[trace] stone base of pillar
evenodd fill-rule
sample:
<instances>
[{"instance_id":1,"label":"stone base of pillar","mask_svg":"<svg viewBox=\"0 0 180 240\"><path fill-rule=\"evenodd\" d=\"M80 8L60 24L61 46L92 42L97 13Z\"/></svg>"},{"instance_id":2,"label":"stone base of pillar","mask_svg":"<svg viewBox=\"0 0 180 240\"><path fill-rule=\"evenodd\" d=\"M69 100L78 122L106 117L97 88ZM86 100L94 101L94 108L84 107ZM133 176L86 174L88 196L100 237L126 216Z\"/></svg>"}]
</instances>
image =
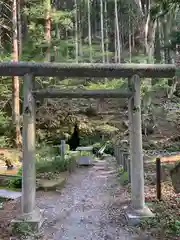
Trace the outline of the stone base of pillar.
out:
<instances>
[{"instance_id":1,"label":"stone base of pillar","mask_svg":"<svg viewBox=\"0 0 180 240\"><path fill-rule=\"evenodd\" d=\"M33 234L38 233L40 228L42 225L44 221L42 216L43 212L44 211L40 209L36 209L34 212L27 214L22 214L15 219L14 218L11 222L12 231L15 235L18 234L23 235L25 232L31 234L29 235Z\"/></svg>"},{"instance_id":2,"label":"stone base of pillar","mask_svg":"<svg viewBox=\"0 0 180 240\"><path fill-rule=\"evenodd\" d=\"M136 226L140 224L140 223L143 219L152 218L155 216L147 206L146 206L142 209L136 210L138 209L133 209L132 207L126 206L124 207L125 211L126 217L128 224L128 225L132 226Z\"/></svg>"}]
</instances>

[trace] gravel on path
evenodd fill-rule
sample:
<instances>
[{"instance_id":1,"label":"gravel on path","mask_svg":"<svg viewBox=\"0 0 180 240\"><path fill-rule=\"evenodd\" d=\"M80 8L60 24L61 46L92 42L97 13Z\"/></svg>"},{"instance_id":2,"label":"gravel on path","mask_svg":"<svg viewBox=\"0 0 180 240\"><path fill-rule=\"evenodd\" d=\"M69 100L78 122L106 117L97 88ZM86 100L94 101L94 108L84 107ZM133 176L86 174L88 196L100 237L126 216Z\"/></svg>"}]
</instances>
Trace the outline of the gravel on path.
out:
<instances>
[{"instance_id":1,"label":"gravel on path","mask_svg":"<svg viewBox=\"0 0 180 240\"><path fill-rule=\"evenodd\" d=\"M128 231L120 224L112 219L111 207L114 200L113 192L113 188L117 183L115 169L109 161L102 160L96 162L94 166L89 168L79 168L75 173L70 176L64 188L60 193L49 193L45 198L41 197L37 199L38 206L44 210L44 216L46 219L42 227L43 240L75 240L73 239L82 240L132 240L137 238Z\"/></svg>"}]
</instances>

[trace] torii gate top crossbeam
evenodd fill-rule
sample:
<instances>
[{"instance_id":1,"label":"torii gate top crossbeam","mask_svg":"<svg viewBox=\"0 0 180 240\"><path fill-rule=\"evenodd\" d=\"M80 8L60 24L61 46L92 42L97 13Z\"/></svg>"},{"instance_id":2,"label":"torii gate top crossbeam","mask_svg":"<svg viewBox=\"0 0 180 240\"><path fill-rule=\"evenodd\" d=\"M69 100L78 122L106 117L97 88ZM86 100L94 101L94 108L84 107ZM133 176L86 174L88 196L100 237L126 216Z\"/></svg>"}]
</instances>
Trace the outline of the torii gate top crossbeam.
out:
<instances>
[{"instance_id":1,"label":"torii gate top crossbeam","mask_svg":"<svg viewBox=\"0 0 180 240\"><path fill-rule=\"evenodd\" d=\"M110 78L121 78L119 77L128 78L134 75L138 75L141 79L141 77L153 78L154 77L163 78L167 78L174 77L176 69L175 65L171 64L101 64L97 63L93 64L85 63L57 63L27 62L0 62L0 76L23 76L26 74L31 74L35 76L60 77L73 77L71 78L80 77L94 77L101 78L105 77Z\"/></svg>"}]
</instances>

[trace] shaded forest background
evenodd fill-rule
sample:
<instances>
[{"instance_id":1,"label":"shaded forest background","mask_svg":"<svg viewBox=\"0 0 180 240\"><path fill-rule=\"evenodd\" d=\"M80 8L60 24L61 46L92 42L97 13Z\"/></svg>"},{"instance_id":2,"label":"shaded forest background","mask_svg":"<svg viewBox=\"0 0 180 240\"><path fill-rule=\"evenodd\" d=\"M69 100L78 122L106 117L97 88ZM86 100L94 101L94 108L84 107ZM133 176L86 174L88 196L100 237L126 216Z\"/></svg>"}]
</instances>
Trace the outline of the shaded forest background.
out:
<instances>
[{"instance_id":1,"label":"shaded forest background","mask_svg":"<svg viewBox=\"0 0 180 240\"><path fill-rule=\"evenodd\" d=\"M119 63L134 63L141 64L146 63L175 64L180 65L180 0L68 0L64 1L54 0L0 0L0 61L18 61L78 63L104 63L108 64ZM69 138L73 131L74 125L78 124L80 131L80 145L93 145L93 149L98 150L106 143L106 153L113 154L115 143L120 147L119 141L126 140L123 147L128 148L128 122L127 101L119 99L71 99L46 99L36 102L36 135L37 139L36 164L36 179L56 179L63 172L67 171L75 159L67 145L65 158L60 156L59 149L60 140ZM162 191L163 201L158 202L156 196L156 174L155 156L162 155L162 150L167 152L180 152L180 93L179 76L169 79L151 79L143 78L141 86L142 116L143 150L151 150L151 152L144 152L144 161L145 197L147 202L152 203L150 207L156 216L148 221L142 222L141 230L146 231L158 239L179 239L180 222L178 213L179 209L179 193L175 188L170 173L178 160L178 155L173 156L174 161L170 164L165 161L162 165ZM6 188L21 188L22 167L21 167L22 127L23 77L0 77L0 167L4 167L4 163L7 159L20 167L13 169L18 176L7 181ZM38 77L34 81L37 88L48 88L55 87L61 89L127 89L127 79L64 78L60 76L56 78ZM0 219L0 227L4 240L12 235L7 228L12 219L12 213L16 215L12 209L14 202L9 202L9 208L5 206L4 213ZM128 186L122 190L129 196L130 188L127 171L122 176L122 167L116 171L120 173L121 187L125 181ZM180 176L178 171L176 179L179 185ZM118 219L121 214L117 211ZM118 195L120 199L123 195Z\"/></svg>"}]
</instances>

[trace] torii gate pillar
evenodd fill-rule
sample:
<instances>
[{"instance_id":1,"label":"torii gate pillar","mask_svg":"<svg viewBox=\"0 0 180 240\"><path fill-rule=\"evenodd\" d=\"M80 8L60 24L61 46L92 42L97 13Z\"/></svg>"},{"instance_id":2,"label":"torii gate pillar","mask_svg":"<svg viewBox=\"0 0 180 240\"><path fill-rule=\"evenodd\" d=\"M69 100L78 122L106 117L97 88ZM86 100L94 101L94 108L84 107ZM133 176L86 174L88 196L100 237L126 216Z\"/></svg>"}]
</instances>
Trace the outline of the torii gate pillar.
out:
<instances>
[{"instance_id":1,"label":"torii gate pillar","mask_svg":"<svg viewBox=\"0 0 180 240\"><path fill-rule=\"evenodd\" d=\"M128 219L132 220L133 224L139 223L141 217L145 216L148 217L153 216L150 210L145 206L144 183L144 166L143 157L142 138L141 115L141 96L140 85L141 85L139 76L135 75L129 80L129 88L134 93L133 97L129 98L128 104L129 124L130 147L131 169L131 207L132 207L130 211L131 212L127 211Z\"/></svg>"}]
</instances>

